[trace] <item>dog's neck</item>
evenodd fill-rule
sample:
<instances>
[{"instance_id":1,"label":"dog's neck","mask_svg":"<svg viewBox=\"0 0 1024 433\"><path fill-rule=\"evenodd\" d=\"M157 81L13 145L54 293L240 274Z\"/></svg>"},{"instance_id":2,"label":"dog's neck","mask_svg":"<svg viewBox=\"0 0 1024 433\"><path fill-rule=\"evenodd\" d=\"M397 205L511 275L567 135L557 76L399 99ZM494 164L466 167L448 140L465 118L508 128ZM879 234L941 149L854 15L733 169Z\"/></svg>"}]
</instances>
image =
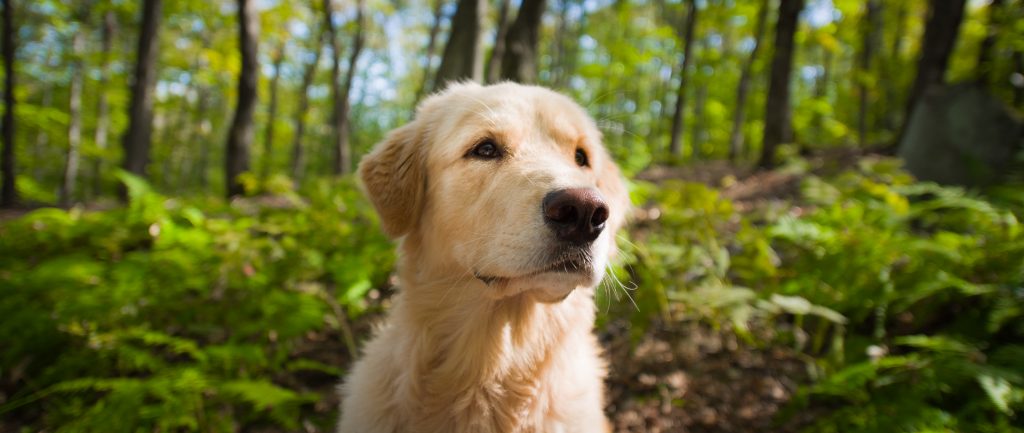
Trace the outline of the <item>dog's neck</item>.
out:
<instances>
[{"instance_id":1,"label":"dog's neck","mask_svg":"<svg viewBox=\"0 0 1024 433\"><path fill-rule=\"evenodd\" d=\"M407 336L402 349L412 352L415 364L410 372L409 391L423 396L416 401L436 402L440 405L464 404L466 410L474 410L471 406L489 393L499 394L504 404L525 409L537 392L538 380L558 355L566 338L590 338L595 315L592 289L577 289L560 302L542 302L529 292L507 297L495 297L488 286L468 272L463 275L430 274L426 269L440 269L429 266L416 266L429 258L419 257L405 245L400 274L402 287L391 313L391 326L408 328L401 331Z\"/></svg>"}]
</instances>

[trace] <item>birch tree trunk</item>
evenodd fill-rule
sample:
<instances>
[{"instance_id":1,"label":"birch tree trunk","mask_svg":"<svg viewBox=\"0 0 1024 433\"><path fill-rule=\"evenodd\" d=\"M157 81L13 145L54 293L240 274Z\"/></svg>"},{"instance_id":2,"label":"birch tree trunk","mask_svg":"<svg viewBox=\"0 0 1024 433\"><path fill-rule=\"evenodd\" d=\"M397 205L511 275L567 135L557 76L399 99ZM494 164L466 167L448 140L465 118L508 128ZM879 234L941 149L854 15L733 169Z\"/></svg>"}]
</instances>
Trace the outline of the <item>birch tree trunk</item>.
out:
<instances>
[{"instance_id":1,"label":"birch tree trunk","mask_svg":"<svg viewBox=\"0 0 1024 433\"><path fill-rule=\"evenodd\" d=\"M81 105L83 80L82 61L81 57L84 50L84 41L83 30L81 27L72 35L71 52L72 61L70 71L70 80L68 113L69 117L68 130L68 146L58 203L63 207L68 207L74 199L80 161L81 133Z\"/></svg>"}]
</instances>

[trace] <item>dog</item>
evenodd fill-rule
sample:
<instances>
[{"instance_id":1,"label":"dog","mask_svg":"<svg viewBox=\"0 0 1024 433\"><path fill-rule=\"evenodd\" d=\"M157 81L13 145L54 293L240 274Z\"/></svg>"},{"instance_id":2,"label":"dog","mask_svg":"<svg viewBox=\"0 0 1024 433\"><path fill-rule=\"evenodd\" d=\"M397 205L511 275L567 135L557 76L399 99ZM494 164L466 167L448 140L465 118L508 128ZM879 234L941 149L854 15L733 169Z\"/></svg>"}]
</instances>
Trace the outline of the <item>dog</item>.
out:
<instances>
[{"instance_id":1,"label":"dog","mask_svg":"<svg viewBox=\"0 0 1024 433\"><path fill-rule=\"evenodd\" d=\"M595 317L594 289L603 278L606 265L615 253L615 233L623 224L630 203L624 181L602 143L600 131L580 106L565 96L544 88L508 83L487 86L459 82L421 102L411 122L389 133L359 164L359 177L387 235L399 240L399 289L384 324L378 329L340 387L342 402L338 429L340 433L453 432L577 432L594 433L611 431L603 410L605 366L593 329Z\"/></svg>"}]
</instances>

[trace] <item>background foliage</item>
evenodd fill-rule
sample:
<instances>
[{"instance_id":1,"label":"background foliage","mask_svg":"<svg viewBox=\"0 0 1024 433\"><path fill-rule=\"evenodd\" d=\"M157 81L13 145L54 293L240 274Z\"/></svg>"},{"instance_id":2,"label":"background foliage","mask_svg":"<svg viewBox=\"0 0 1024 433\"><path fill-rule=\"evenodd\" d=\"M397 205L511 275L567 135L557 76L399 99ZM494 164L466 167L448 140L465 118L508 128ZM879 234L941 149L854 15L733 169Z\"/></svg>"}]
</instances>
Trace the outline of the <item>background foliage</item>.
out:
<instances>
[{"instance_id":1,"label":"background foliage","mask_svg":"<svg viewBox=\"0 0 1024 433\"><path fill-rule=\"evenodd\" d=\"M235 1L174 0L164 4L151 159L145 180L117 169L123 156L116 140L126 128L141 1L18 1L16 148L21 207L0 217L0 431L329 431L337 415L334 388L392 292L393 249L352 177L331 177L331 56L350 54L351 44L342 43L337 54L322 44L322 2L258 1L260 64L252 169L240 178L248 196L224 201L223 144L230 128L240 68ZM864 0L812 0L801 14L792 84L793 144L782 149L783 167L749 176L744 167L760 152L777 1L698 0L693 57L685 71L681 66L687 1L551 0L542 19L538 82L573 96L598 121L608 146L630 178L640 178L666 164L713 167L728 156L734 113L746 113L740 132L746 143L727 177L694 183L685 175L630 183L637 214L623 240L623 260L602 287L599 332L607 336L622 321L633 343L655 329L699 322L755 348L783 347L798 354L810 376L777 419L781 426L813 432L1024 432L1024 190L1019 179L985 189L965 189L917 181L901 169L899 160L865 151L892 143L899 133L921 43L928 1L884 2L877 25L867 26ZM350 135L355 155L362 155L388 131L408 121L439 65L440 50L424 50L439 5L439 35L450 33L456 2L369 1L364 28L367 52L345 73L354 75ZM976 78L982 41L993 35L992 94L1009 106L1023 107L1024 8L1020 0L1005 0L999 10L982 1L969 1L947 76L949 82ZM82 62L82 167L70 208L56 208L69 150L70 103L74 62ZM754 50L758 10L769 6L763 47L752 60L752 90L746 105L735 101L743 65ZM686 105L683 155L671 156L667 148L678 88L685 82ZM755 185L773 175L790 179L793 189L748 199L729 194L735 184ZM357 31L354 2L337 1L330 15L342 36ZM110 144L97 141L101 95L109 99ZM866 69L857 65L864 39L877 37L876 60ZM104 15L113 14L114 43L106 58L100 44ZM501 2L489 2L485 44L490 51ZM867 89L866 141L858 137L860 87ZM307 152L296 174L290 168L293 143ZM856 148L852 160L829 156L836 149ZM72 50L74 35L86 37L85 50ZM265 95L278 89L275 116ZM109 82L101 82L103 58L109 59ZM129 199L123 204L112 199L123 186ZM302 76L312 64L312 81L306 89ZM309 96L308 112L300 112L301 94ZM284 53L279 70L272 67L276 52ZM306 131L297 135L298 117L306 120Z\"/></svg>"}]
</instances>

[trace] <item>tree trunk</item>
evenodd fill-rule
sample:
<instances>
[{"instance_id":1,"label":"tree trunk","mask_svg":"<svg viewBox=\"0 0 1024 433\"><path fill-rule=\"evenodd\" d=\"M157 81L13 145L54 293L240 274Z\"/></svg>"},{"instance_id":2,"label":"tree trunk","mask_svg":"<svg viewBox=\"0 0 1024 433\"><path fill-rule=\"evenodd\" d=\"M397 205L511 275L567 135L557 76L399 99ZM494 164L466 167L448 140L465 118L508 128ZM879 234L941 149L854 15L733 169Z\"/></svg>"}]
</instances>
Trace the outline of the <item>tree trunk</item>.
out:
<instances>
[{"instance_id":1,"label":"tree trunk","mask_svg":"<svg viewBox=\"0 0 1024 433\"><path fill-rule=\"evenodd\" d=\"M80 160L81 134L81 106L83 79L83 68L81 56L84 50L84 39L83 30L81 26L72 36L71 47L70 83L68 113L69 117L68 132L68 148L58 203L63 207L68 207L74 199ZM80 24L85 20L79 20Z\"/></svg>"},{"instance_id":2,"label":"tree trunk","mask_svg":"<svg viewBox=\"0 0 1024 433\"><path fill-rule=\"evenodd\" d=\"M991 0L988 10L989 16L989 22L986 35L980 46L977 67L977 81L986 86L992 84L993 68L993 51L998 37L1001 32L1002 26L1002 19L1004 0Z\"/></svg>"},{"instance_id":3,"label":"tree trunk","mask_svg":"<svg viewBox=\"0 0 1024 433\"><path fill-rule=\"evenodd\" d=\"M460 0L451 22L451 30L437 74L434 81L434 91L443 90L450 81L469 80L478 82L482 79L483 71L482 46L482 22L486 14L486 0Z\"/></svg>"},{"instance_id":4,"label":"tree trunk","mask_svg":"<svg viewBox=\"0 0 1024 433\"><path fill-rule=\"evenodd\" d=\"M335 150L335 158L334 175L346 175L352 172L353 159L350 138L350 127L351 123L349 118L351 90L355 75L359 57L362 51L365 40L364 33L365 21L365 0L357 0L356 27L352 42L352 47L348 61L348 66L345 81L342 88L342 98L338 115L338 146Z\"/></svg>"},{"instance_id":5,"label":"tree trunk","mask_svg":"<svg viewBox=\"0 0 1024 433\"><path fill-rule=\"evenodd\" d=\"M686 91L689 80L688 69L692 62L694 34L697 19L698 11L696 0L689 0L688 5L688 11L685 24L684 37L684 55L682 64L679 73L680 81L677 93L675 109L672 124L669 149L672 157L677 159L682 156L682 132L684 129L684 115L686 103Z\"/></svg>"},{"instance_id":6,"label":"tree trunk","mask_svg":"<svg viewBox=\"0 0 1024 433\"><path fill-rule=\"evenodd\" d=\"M505 39L507 36L509 25L509 18L510 0L501 0L494 45L487 63L486 72L486 83L495 83L501 80L501 63L506 50Z\"/></svg>"},{"instance_id":7,"label":"tree trunk","mask_svg":"<svg viewBox=\"0 0 1024 433\"><path fill-rule=\"evenodd\" d=\"M291 167L290 172L293 180L297 185L301 179L303 163L303 141L305 132L306 120L306 116L309 106L309 101L308 90L315 80L321 53L323 49L323 38L328 34L322 29L314 48L314 56L312 62L306 65L300 90L298 106L295 116L295 128L292 146L291 163Z\"/></svg>"},{"instance_id":8,"label":"tree trunk","mask_svg":"<svg viewBox=\"0 0 1024 433\"><path fill-rule=\"evenodd\" d=\"M879 43L879 38L883 25L880 11L881 5L878 0L867 0L865 15L862 22L862 45L859 60L859 75L857 79L859 97L858 120L858 131L859 145L863 148L867 147L869 92L868 79L872 71L873 57Z\"/></svg>"},{"instance_id":9,"label":"tree trunk","mask_svg":"<svg viewBox=\"0 0 1024 433\"><path fill-rule=\"evenodd\" d=\"M538 61L538 45L541 21L545 7L545 0L523 0L519 9L516 19L511 26L506 37L505 46L506 50L502 59L501 72L501 78L520 83L535 83L537 78Z\"/></svg>"},{"instance_id":10,"label":"tree trunk","mask_svg":"<svg viewBox=\"0 0 1024 433\"><path fill-rule=\"evenodd\" d=\"M733 123L729 141L729 161L736 162L742 152L743 142L743 126L745 122L746 110L746 105L750 89L754 63L760 50L766 27L767 16L770 5L769 0L762 0L758 13L755 26L754 45L752 50L742 66L741 75L738 86L736 103L734 112Z\"/></svg>"},{"instance_id":11,"label":"tree trunk","mask_svg":"<svg viewBox=\"0 0 1024 433\"><path fill-rule=\"evenodd\" d=\"M254 9L254 0L238 0L239 45L241 54L241 68L238 84L238 99L235 113L228 138L225 163L225 182L228 198L244 194L243 186L239 181L238 176L249 169L250 151L254 136L253 116L257 100L258 74L258 16Z\"/></svg>"},{"instance_id":12,"label":"tree trunk","mask_svg":"<svg viewBox=\"0 0 1024 433\"><path fill-rule=\"evenodd\" d=\"M1019 76L1024 76L1024 53L1019 48L1013 53L1012 57L1014 69ZM1024 85L1018 83L1014 86L1013 99L1013 105L1019 109L1024 111Z\"/></svg>"},{"instance_id":13,"label":"tree trunk","mask_svg":"<svg viewBox=\"0 0 1024 433\"><path fill-rule=\"evenodd\" d=\"M273 74L270 85L270 101L268 106L267 119L267 125L265 130L263 160L261 177L264 181L269 178L272 166L273 144L277 114L278 98L278 91L281 67L284 60L284 41L282 40L275 51L273 62Z\"/></svg>"},{"instance_id":14,"label":"tree trunk","mask_svg":"<svg viewBox=\"0 0 1024 433\"><path fill-rule=\"evenodd\" d=\"M49 161L44 152L49 148L49 142L50 138L47 126L37 126L35 130L35 141L33 145L31 156L31 162L27 165L32 167L32 177L37 182L44 182L45 172L44 174L45 163L42 161ZM40 102L40 106L46 108L51 107L53 99L53 85L45 85Z\"/></svg>"},{"instance_id":15,"label":"tree trunk","mask_svg":"<svg viewBox=\"0 0 1024 433\"><path fill-rule=\"evenodd\" d=\"M2 161L0 161L0 170L2 170L2 185L0 185L0 206L7 207L13 206L16 200L15 155L15 112L16 108L15 83L16 28L14 22L14 0L3 0L3 30L1 45L5 73L4 96L4 113L0 130L0 137L3 141Z\"/></svg>"},{"instance_id":16,"label":"tree trunk","mask_svg":"<svg viewBox=\"0 0 1024 433\"><path fill-rule=\"evenodd\" d=\"M135 77L131 87L131 99L129 105L129 124L122 141L124 151L123 168L128 172L142 177L146 177L146 167L148 163L151 141L153 114L154 88L156 80L159 43L158 34L162 10L162 0L144 0L142 11L142 21L139 36L138 51L135 69ZM122 199L126 198L126 191L122 188L121 193Z\"/></svg>"},{"instance_id":17,"label":"tree trunk","mask_svg":"<svg viewBox=\"0 0 1024 433\"><path fill-rule=\"evenodd\" d=\"M700 157L702 152L703 139L704 131L703 127L705 122L705 108L708 91L707 84L703 84L697 90L695 98L695 104L693 114L694 121L691 128L691 145L693 152L693 156L695 159Z\"/></svg>"},{"instance_id":18,"label":"tree trunk","mask_svg":"<svg viewBox=\"0 0 1024 433\"><path fill-rule=\"evenodd\" d=\"M323 0L324 18L324 22L328 37L328 44L331 50L331 56L330 95L332 106L330 121L331 129L331 137L329 150L333 151L340 148L340 133L341 93L340 87L341 65L341 50L336 29L333 20L333 0Z\"/></svg>"},{"instance_id":19,"label":"tree trunk","mask_svg":"<svg viewBox=\"0 0 1024 433\"><path fill-rule=\"evenodd\" d=\"M904 131L909 120L916 103L931 86L943 84L950 56L955 46L963 16L967 0L930 0L929 9L917 72L907 103L904 119Z\"/></svg>"},{"instance_id":20,"label":"tree trunk","mask_svg":"<svg viewBox=\"0 0 1024 433\"><path fill-rule=\"evenodd\" d=\"M556 88L560 88L564 80L566 56L568 49L569 35L568 28L570 19L568 15L569 7L569 0L560 0L552 47L551 62L549 67L550 75L549 82Z\"/></svg>"},{"instance_id":21,"label":"tree trunk","mask_svg":"<svg viewBox=\"0 0 1024 433\"><path fill-rule=\"evenodd\" d=\"M422 98L429 86L431 79L431 67L437 42L437 38L444 18L443 10L444 0L434 0L433 21L429 33L428 43L426 49L423 67L423 75L421 84L415 95L414 104Z\"/></svg>"},{"instance_id":22,"label":"tree trunk","mask_svg":"<svg viewBox=\"0 0 1024 433\"><path fill-rule=\"evenodd\" d=\"M199 84L196 91L197 95L197 101L195 114L192 118L195 126L192 130L192 143L199 143L199 151L197 156L197 160L192 170L192 176L201 190L205 190L208 185L208 177L207 170L209 163L209 153L210 131L212 128L211 121L207 118L210 102L209 89L204 85Z\"/></svg>"},{"instance_id":23,"label":"tree trunk","mask_svg":"<svg viewBox=\"0 0 1024 433\"><path fill-rule=\"evenodd\" d=\"M109 126L110 122L109 113L109 104L106 90L109 82L109 66L114 34L116 30L116 17L113 11L108 11L104 14L102 28L98 91L97 112L94 140L100 155L94 158L92 172L92 192L95 197L101 195L103 186L104 160L104 154L108 144Z\"/></svg>"},{"instance_id":24,"label":"tree trunk","mask_svg":"<svg viewBox=\"0 0 1024 433\"><path fill-rule=\"evenodd\" d=\"M833 59L833 52L827 47L821 45L822 57L822 73L815 81L814 96L816 101L823 101L827 99L828 95L828 86L831 80L831 75ZM812 137L814 137L815 141L821 143L823 140L822 132L823 126L823 117L821 113L816 111L812 119L811 124Z\"/></svg>"},{"instance_id":25,"label":"tree trunk","mask_svg":"<svg viewBox=\"0 0 1024 433\"><path fill-rule=\"evenodd\" d=\"M781 0L780 9L775 38L775 51L772 60L768 94L766 103L764 131L762 153L757 166L764 168L771 168L774 164L774 156L776 147L791 136L790 85L793 59L794 37L798 25L799 15L804 6L804 0Z\"/></svg>"},{"instance_id":26,"label":"tree trunk","mask_svg":"<svg viewBox=\"0 0 1024 433\"><path fill-rule=\"evenodd\" d=\"M878 105L884 110L885 120L885 126L888 131L893 131L897 129L900 122L901 111L894 108L898 106L897 99L899 98L900 90L905 88L902 83L903 69L901 54L903 50L906 21L909 10L908 2L899 2L896 17L893 41L886 69L889 76L881 82L884 87L885 102Z\"/></svg>"}]
</instances>

